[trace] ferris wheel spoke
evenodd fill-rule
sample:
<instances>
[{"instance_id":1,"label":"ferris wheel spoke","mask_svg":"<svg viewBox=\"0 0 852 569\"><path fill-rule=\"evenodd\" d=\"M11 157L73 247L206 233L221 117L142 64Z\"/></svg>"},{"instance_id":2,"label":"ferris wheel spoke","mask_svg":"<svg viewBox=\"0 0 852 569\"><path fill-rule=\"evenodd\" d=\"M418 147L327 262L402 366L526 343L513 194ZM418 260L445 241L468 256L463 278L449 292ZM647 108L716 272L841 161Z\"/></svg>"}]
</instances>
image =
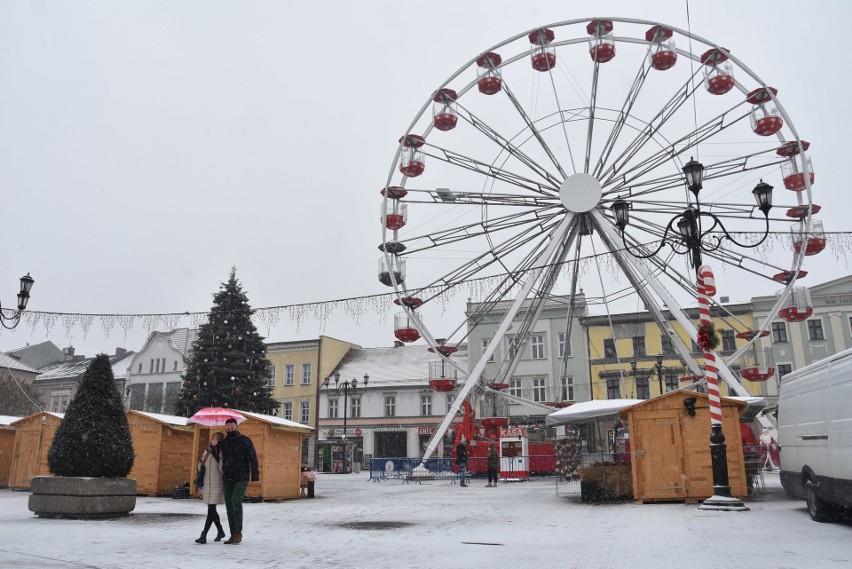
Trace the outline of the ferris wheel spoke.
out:
<instances>
[{"instance_id":1,"label":"ferris wheel spoke","mask_svg":"<svg viewBox=\"0 0 852 569\"><path fill-rule=\"evenodd\" d=\"M600 63L595 61L594 66L592 84L590 96L589 113L584 161L584 166L583 173L589 174L589 169L593 136L597 101L597 94L599 81Z\"/></svg>"},{"instance_id":2,"label":"ferris wheel spoke","mask_svg":"<svg viewBox=\"0 0 852 569\"><path fill-rule=\"evenodd\" d=\"M664 147L656 151L640 162L622 171L614 171L610 177L602 184L606 186L615 182L617 178L620 185L629 185L642 176L662 166L667 162L687 152L748 117L747 113L740 116L729 122L725 122L728 113L724 113Z\"/></svg>"},{"instance_id":3,"label":"ferris wheel spoke","mask_svg":"<svg viewBox=\"0 0 852 569\"><path fill-rule=\"evenodd\" d=\"M466 112L460 115L463 119L495 143L502 149L506 150L514 157L544 179L554 187L558 187L560 183L558 179L524 152L508 138L502 135L496 130L469 110L461 105L458 107Z\"/></svg>"},{"instance_id":4,"label":"ferris wheel spoke","mask_svg":"<svg viewBox=\"0 0 852 569\"><path fill-rule=\"evenodd\" d=\"M447 163L512 185L545 196L552 196L556 193L557 189L501 168L480 161L453 151L429 144L428 147L440 153L425 153L430 157Z\"/></svg>"},{"instance_id":5,"label":"ferris wheel spoke","mask_svg":"<svg viewBox=\"0 0 852 569\"><path fill-rule=\"evenodd\" d=\"M593 174L597 178L599 178L606 162L609 158L632 110L647 76L650 68L645 66L643 61L639 68L616 120L604 145ZM587 145L587 155L590 148L590 139ZM647 52L650 53L650 44Z\"/></svg>"},{"instance_id":6,"label":"ferris wheel spoke","mask_svg":"<svg viewBox=\"0 0 852 569\"><path fill-rule=\"evenodd\" d=\"M567 178L567 174L551 149L536 126L512 92L507 83L503 83L503 90L523 120L526 126L536 139L543 150L557 169L562 179Z\"/></svg>"},{"instance_id":7,"label":"ferris wheel spoke","mask_svg":"<svg viewBox=\"0 0 852 569\"><path fill-rule=\"evenodd\" d=\"M689 100L697 88L693 86L694 74L685 83L674 92L672 96L661 108L645 125L636 135L621 154L612 163L608 169L603 170L603 164L600 170L599 179L605 180L612 177L641 151L645 144L653 139L653 135L666 125Z\"/></svg>"},{"instance_id":8,"label":"ferris wheel spoke","mask_svg":"<svg viewBox=\"0 0 852 569\"><path fill-rule=\"evenodd\" d=\"M447 188L439 188L435 190L422 190L407 188L408 193L407 203L447 204L468 205L506 206L536 208L544 208L557 205L558 199L554 197L530 196L511 194L500 194L471 191L458 191ZM431 199L424 199L427 195Z\"/></svg>"},{"instance_id":9,"label":"ferris wheel spoke","mask_svg":"<svg viewBox=\"0 0 852 569\"><path fill-rule=\"evenodd\" d=\"M533 212L524 211L494 218L485 221L478 221L447 229L434 231L421 235L401 238L399 242L405 245L407 249L402 255L408 255L438 247L444 246L462 241L471 240L490 234L496 234L502 231L513 229L526 225L540 226L556 213L549 215L545 212L539 211Z\"/></svg>"}]
</instances>

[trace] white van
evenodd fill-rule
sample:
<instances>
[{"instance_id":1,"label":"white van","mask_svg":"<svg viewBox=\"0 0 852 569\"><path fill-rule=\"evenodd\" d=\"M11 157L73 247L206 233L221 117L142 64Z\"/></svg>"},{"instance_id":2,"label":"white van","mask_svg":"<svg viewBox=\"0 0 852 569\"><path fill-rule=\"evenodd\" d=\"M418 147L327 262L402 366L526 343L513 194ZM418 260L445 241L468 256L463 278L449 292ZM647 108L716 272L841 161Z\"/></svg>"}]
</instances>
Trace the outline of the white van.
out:
<instances>
[{"instance_id":1,"label":"white van","mask_svg":"<svg viewBox=\"0 0 852 569\"><path fill-rule=\"evenodd\" d=\"M779 442L781 446L781 483L789 495L806 498L809 514L816 521L826 521L832 518L836 507L852 507L852 348L782 377L778 408Z\"/></svg>"}]
</instances>

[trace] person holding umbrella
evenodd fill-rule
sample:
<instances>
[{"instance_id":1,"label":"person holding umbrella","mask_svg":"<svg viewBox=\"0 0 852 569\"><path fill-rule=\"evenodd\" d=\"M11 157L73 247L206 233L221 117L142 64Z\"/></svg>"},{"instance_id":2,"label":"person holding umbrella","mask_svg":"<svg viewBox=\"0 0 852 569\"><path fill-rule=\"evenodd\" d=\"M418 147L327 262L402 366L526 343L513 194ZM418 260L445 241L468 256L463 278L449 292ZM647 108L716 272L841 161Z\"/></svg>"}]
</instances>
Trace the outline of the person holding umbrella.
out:
<instances>
[{"instance_id":1,"label":"person holding umbrella","mask_svg":"<svg viewBox=\"0 0 852 569\"><path fill-rule=\"evenodd\" d=\"M220 445L223 457L222 466L222 474L224 498L231 535L225 544L239 544L242 540L243 514L242 504L249 480L253 482L258 482L260 478L259 467L257 455L251 439L238 431L237 420L232 417L226 420L225 425L227 435Z\"/></svg>"},{"instance_id":2,"label":"person holding umbrella","mask_svg":"<svg viewBox=\"0 0 852 569\"><path fill-rule=\"evenodd\" d=\"M226 535L223 529L217 509L217 504L224 504L224 499L222 477L222 457L219 444L225 438L221 432L215 432L212 436L208 447L203 453L198 467L199 471L204 467L202 494L202 501L208 505L207 517L200 537L194 541L199 544L205 544L207 540L207 533L214 523L218 531L214 541L220 541Z\"/></svg>"}]
</instances>

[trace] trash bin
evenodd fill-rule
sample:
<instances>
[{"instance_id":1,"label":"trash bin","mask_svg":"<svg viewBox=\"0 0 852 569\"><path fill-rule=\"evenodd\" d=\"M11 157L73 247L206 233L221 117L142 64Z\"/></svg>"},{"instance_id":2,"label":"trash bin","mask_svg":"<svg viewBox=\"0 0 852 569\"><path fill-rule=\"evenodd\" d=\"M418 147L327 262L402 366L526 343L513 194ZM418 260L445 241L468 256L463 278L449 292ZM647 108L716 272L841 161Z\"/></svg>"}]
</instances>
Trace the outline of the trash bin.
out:
<instances>
[{"instance_id":1,"label":"trash bin","mask_svg":"<svg viewBox=\"0 0 852 569\"><path fill-rule=\"evenodd\" d=\"M595 481L589 480L581 480L581 502L599 502L603 499L602 490Z\"/></svg>"}]
</instances>

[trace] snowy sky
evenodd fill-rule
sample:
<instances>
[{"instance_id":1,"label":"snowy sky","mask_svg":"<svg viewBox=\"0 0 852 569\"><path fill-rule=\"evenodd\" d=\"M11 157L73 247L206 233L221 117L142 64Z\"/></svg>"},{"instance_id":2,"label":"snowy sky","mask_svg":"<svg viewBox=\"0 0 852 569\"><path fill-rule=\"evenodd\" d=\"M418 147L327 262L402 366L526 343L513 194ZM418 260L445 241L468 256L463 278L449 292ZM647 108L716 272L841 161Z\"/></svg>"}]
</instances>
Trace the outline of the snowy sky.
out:
<instances>
[{"instance_id":1,"label":"snowy sky","mask_svg":"<svg viewBox=\"0 0 852 569\"><path fill-rule=\"evenodd\" d=\"M499 0L401 2L156 1L15 1L0 3L0 185L3 191L3 263L0 272L0 302L12 307L19 277L28 271L36 280L29 309L49 312L126 313L199 312L209 309L212 294L234 265L254 307L287 305L388 292L376 281L379 201L400 137L433 90L470 59L498 42L536 27L573 18L609 16L656 20L685 29L731 49L754 71L781 90L785 107L803 138L811 141L817 181L814 201L826 206L821 215L829 231L846 230L842 175L850 121L843 99L850 86L844 56L852 6L846 1L750 3L733 0L691 3L689 24L684 0L610 1L598 3L594 14L586 4L545 0L533 3ZM56 326L48 333L43 327L1 333L0 350L51 339L61 347L73 343L81 353L141 348L147 331L137 326L126 339L118 330L106 339L96 325L84 340L82 329ZM368 346L389 345L394 337L386 315L369 315L356 323L339 311L324 327L309 319L298 332L287 320L267 333L271 342L326 334ZM849 274L848 264L825 253L810 264L812 285ZM730 291L735 301L775 291Z\"/></svg>"}]
</instances>

